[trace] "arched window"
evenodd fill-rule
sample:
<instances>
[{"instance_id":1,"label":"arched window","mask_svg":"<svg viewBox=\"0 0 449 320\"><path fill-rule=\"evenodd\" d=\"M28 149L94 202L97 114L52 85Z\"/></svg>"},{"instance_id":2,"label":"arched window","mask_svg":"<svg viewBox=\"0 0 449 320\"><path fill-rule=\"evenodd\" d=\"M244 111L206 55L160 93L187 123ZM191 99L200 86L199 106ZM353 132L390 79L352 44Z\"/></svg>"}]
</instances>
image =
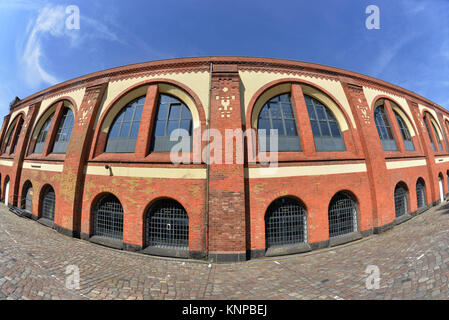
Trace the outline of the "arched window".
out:
<instances>
[{"instance_id":1,"label":"arched window","mask_svg":"<svg viewBox=\"0 0 449 320\"><path fill-rule=\"evenodd\" d=\"M306 95L304 96L306 103L314 138L315 146L317 151L346 151L345 146L340 129L339 125L331 111L319 101Z\"/></svg>"},{"instance_id":2,"label":"arched window","mask_svg":"<svg viewBox=\"0 0 449 320\"><path fill-rule=\"evenodd\" d=\"M19 120L18 126L17 133L13 139L11 151L11 154L14 154L16 149L20 134L23 126L24 121L21 117Z\"/></svg>"},{"instance_id":3,"label":"arched window","mask_svg":"<svg viewBox=\"0 0 449 320\"><path fill-rule=\"evenodd\" d=\"M421 178L419 178L416 185L417 201L417 205L418 209L423 208L426 204L426 198L425 183L423 179Z\"/></svg>"},{"instance_id":4,"label":"arched window","mask_svg":"<svg viewBox=\"0 0 449 320\"><path fill-rule=\"evenodd\" d=\"M301 147L294 113L292 107L290 94L285 93L275 97L268 101L262 108L259 114L257 127L258 129L259 151L264 152L269 151L274 149L270 145L270 130L277 130L278 138L278 151L301 151Z\"/></svg>"},{"instance_id":5,"label":"arched window","mask_svg":"<svg viewBox=\"0 0 449 320\"><path fill-rule=\"evenodd\" d=\"M357 206L355 201L350 195L345 192L338 192L332 199L329 206L328 216L329 220L329 237L331 238L350 233L357 231Z\"/></svg>"},{"instance_id":6,"label":"arched window","mask_svg":"<svg viewBox=\"0 0 449 320\"><path fill-rule=\"evenodd\" d=\"M402 216L407 213L408 213L408 192L406 188L403 184L399 183L396 187L394 192L395 212L396 218Z\"/></svg>"},{"instance_id":7,"label":"arched window","mask_svg":"<svg viewBox=\"0 0 449 320\"><path fill-rule=\"evenodd\" d=\"M32 206L33 192L33 188L31 183L29 182L27 182L23 190L22 201L22 203L21 208L31 213L32 211Z\"/></svg>"},{"instance_id":8,"label":"arched window","mask_svg":"<svg viewBox=\"0 0 449 320\"><path fill-rule=\"evenodd\" d=\"M404 121L400 115L395 111L393 110L396 119L402 136L404 143L405 150L410 151L414 151L415 149L410 133Z\"/></svg>"},{"instance_id":9,"label":"arched window","mask_svg":"<svg viewBox=\"0 0 449 320\"><path fill-rule=\"evenodd\" d=\"M47 135L50 128L54 113L47 118L47 119L41 129L37 137L37 138L33 153L42 153L44 148Z\"/></svg>"},{"instance_id":10,"label":"arched window","mask_svg":"<svg viewBox=\"0 0 449 320\"><path fill-rule=\"evenodd\" d=\"M439 134L439 132L436 127L433 121L431 121L432 126L434 131L435 137L436 137L439 148L439 150L443 151L443 149Z\"/></svg>"},{"instance_id":11,"label":"arched window","mask_svg":"<svg viewBox=\"0 0 449 320\"><path fill-rule=\"evenodd\" d=\"M133 153L135 150L143 108L145 100L145 95L131 102L120 111L114 120L109 131L105 151L109 153Z\"/></svg>"},{"instance_id":12,"label":"arched window","mask_svg":"<svg viewBox=\"0 0 449 320\"><path fill-rule=\"evenodd\" d=\"M374 117L376 125L377 130L382 144L383 150L389 151L393 151L397 150L397 147L391 127L387 117L385 109L383 105L379 105L376 109L374 113Z\"/></svg>"},{"instance_id":13,"label":"arched window","mask_svg":"<svg viewBox=\"0 0 449 320\"><path fill-rule=\"evenodd\" d=\"M307 222L306 211L304 205L298 201L288 197L284 197L276 200L268 207L265 218L266 248L272 247L307 242Z\"/></svg>"},{"instance_id":14,"label":"arched window","mask_svg":"<svg viewBox=\"0 0 449 320\"><path fill-rule=\"evenodd\" d=\"M172 132L178 129L185 129L190 137L189 147L191 151L192 139L192 117L190 109L180 100L172 96L164 94L160 94L156 120L154 127L152 140L151 151L154 152L170 152L173 146L180 141L181 137L172 142L170 139ZM176 132L173 134L177 136Z\"/></svg>"},{"instance_id":15,"label":"arched window","mask_svg":"<svg viewBox=\"0 0 449 320\"><path fill-rule=\"evenodd\" d=\"M428 121L430 121L431 120L426 117L428 116L424 116L424 121L429 137L433 151L436 151L435 145L432 134L430 130L430 127L428 125Z\"/></svg>"},{"instance_id":16,"label":"arched window","mask_svg":"<svg viewBox=\"0 0 449 320\"><path fill-rule=\"evenodd\" d=\"M44 194L42 198L42 209L41 218L43 218L47 219L51 221L54 221L55 208L55 194L53 189L51 186L47 186L45 190L44 189Z\"/></svg>"},{"instance_id":17,"label":"arched window","mask_svg":"<svg viewBox=\"0 0 449 320\"><path fill-rule=\"evenodd\" d=\"M72 110L69 108L64 108L62 116L59 125L58 131L57 131L53 148L53 153L65 153L67 148L68 142L70 138L74 122L74 116Z\"/></svg>"},{"instance_id":18,"label":"arched window","mask_svg":"<svg viewBox=\"0 0 449 320\"><path fill-rule=\"evenodd\" d=\"M123 238L123 210L122 206L120 202L114 195L110 194L106 194L100 198L97 202L95 206L94 213L94 235L99 236L122 240Z\"/></svg>"},{"instance_id":19,"label":"arched window","mask_svg":"<svg viewBox=\"0 0 449 320\"><path fill-rule=\"evenodd\" d=\"M171 199L164 199L158 201L152 205L146 214L146 220L145 224L146 228L146 246L151 247L182 249L188 249L189 241L189 221L187 213L180 203Z\"/></svg>"}]
</instances>

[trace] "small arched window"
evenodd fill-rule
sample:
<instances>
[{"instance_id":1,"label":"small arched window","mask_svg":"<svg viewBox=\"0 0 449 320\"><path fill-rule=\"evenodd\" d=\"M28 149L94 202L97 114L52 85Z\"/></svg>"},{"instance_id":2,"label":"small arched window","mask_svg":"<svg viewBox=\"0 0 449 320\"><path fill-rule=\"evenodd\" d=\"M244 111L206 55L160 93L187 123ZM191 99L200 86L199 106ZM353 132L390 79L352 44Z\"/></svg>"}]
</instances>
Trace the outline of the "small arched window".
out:
<instances>
[{"instance_id":1,"label":"small arched window","mask_svg":"<svg viewBox=\"0 0 449 320\"><path fill-rule=\"evenodd\" d=\"M34 148L33 153L42 153L45 145L46 138L48 134L51 124L54 114L53 112L47 119L43 125L37 137L36 143Z\"/></svg>"},{"instance_id":2,"label":"small arched window","mask_svg":"<svg viewBox=\"0 0 449 320\"><path fill-rule=\"evenodd\" d=\"M67 148L68 142L70 138L74 122L74 116L72 110L69 108L65 108L62 115L57 133L56 134L55 140L52 153L65 153Z\"/></svg>"},{"instance_id":3,"label":"small arched window","mask_svg":"<svg viewBox=\"0 0 449 320\"><path fill-rule=\"evenodd\" d=\"M404 215L409 212L408 211L408 193L406 187L400 183L396 187L394 192L395 212L396 218L397 218Z\"/></svg>"},{"instance_id":4,"label":"small arched window","mask_svg":"<svg viewBox=\"0 0 449 320\"><path fill-rule=\"evenodd\" d=\"M268 101L262 108L259 114L257 127L258 129L259 151L264 152L273 150L273 148L270 144L270 130L277 130L278 140L278 151L301 151L301 147L294 113L292 107L290 94L285 93L275 97Z\"/></svg>"},{"instance_id":5,"label":"small arched window","mask_svg":"<svg viewBox=\"0 0 449 320\"><path fill-rule=\"evenodd\" d=\"M51 221L54 221L55 208L55 194L53 189L51 186L47 186L44 192L44 194L42 198L42 210L41 217L45 219L47 219Z\"/></svg>"},{"instance_id":6,"label":"small arched window","mask_svg":"<svg viewBox=\"0 0 449 320\"><path fill-rule=\"evenodd\" d=\"M332 199L329 205L328 215L329 223L329 236L330 238L339 236L357 231L357 206L355 201L350 195L345 192L338 192Z\"/></svg>"},{"instance_id":7,"label":"small arched window","mask_svg":"<svg viewBox=\"0 0 449 320\"><path fill-rule=\"evenodd\" d=\"M304 205L298 201L287 197L283 197L276 200L268 207L265 220L266 248L272 247L300 243L307 241L307 222L306 211Z\"/></svg>"},{"instance_id":8,"label":"small arched window","mask_svg":"<svg viewBox=\"0 0 449 320\"><path fill-rule=\"evenodd\" d=\"M95 206L94 213L94 235L99 236L122 240L123 238L123 210L122 206L120 202L114 195L110 194L106 194L98 200Z\"/></svg>"},{"instance_id":9,"label":"small arched window","mask_svg":"<svg viewBox=\"0 0 449 320\"><path fill-rule=\"evenodd\" d=\"M410 151L414 151L415 149L410 133L404 121L400 115L394 110L393 110L396 119L402 136L404 143L405 150Z\"/></svg>"},{"instance_id":10,"label":"small arched window","mask_svg":"<svg viewBox=\"0 0 449 320\"><path fill-rule=\"evenodd\" d=\"M146 246L150 247L188 249L189 241L189 221L187 213L180 203L171 199L164 199L158 201L151 206L146 215Z\"/></svg>"},{"instance_id":11,"label":"small arched window","mask_svg":"<svg viewBox=\"0 0 449 320\"><path fill-rule=\"evenodd\" d=\"M145 102L145 97L143 96L131 102L120 111L114 120L109 131L106 145L105 152L110 153L133 153L135 150L139 129L143 107Z\"/></svg>"},{"instance_id":12,"label":"small arched window","mask_svg":"<svg viewBox=\"0 0 449 320\"><path fill-rule=\"evenodd\" d=\"M383 150L389 151L393 151L397 150L397 147L391 127L387 117L385 109L383 105L379 105L376 109L374 113L374 117L378 134L380 138Z\"/></svg>"},{"instance_id":13,"label":"small arched window","mask_svg":"<svg viewBox=\"0 0 449 320\"><path fill-rule=\"evenodd\" d=\"M317 151L345 151L345 146L338 122L332 112L318 100L306 95L304 96L306 103L314 138L315 146Z\"/></svg>"},{"instance_id":14,"label":"small arched window","mask_svg":"<svg viewBox=\"0 0 449 320\"><path fill-rule=\"evenodd\" d=\"M170 152L173 146L179 143L181 137L175 133L173 134L179 138L172 141L170 140L170 136L175 130L180 129L185 130L190 138L189 149L190 151L192 147L192 115L190 109L180 100L172 96L164 94L160 94L156 120L154 127L151 149L152 152Z\"/></svg>"},{"instance_id":15,"label":"small arched window","mask_svg":"<svg viewBox=\"0 0 449 320\"><path fill-rule=\"evenodd\" d=\"M417 204L418 210L426 205L426 198L425 183L423 179L421 178L419 178L416 185L417 200Z\"/></svg>"}]
</instances>

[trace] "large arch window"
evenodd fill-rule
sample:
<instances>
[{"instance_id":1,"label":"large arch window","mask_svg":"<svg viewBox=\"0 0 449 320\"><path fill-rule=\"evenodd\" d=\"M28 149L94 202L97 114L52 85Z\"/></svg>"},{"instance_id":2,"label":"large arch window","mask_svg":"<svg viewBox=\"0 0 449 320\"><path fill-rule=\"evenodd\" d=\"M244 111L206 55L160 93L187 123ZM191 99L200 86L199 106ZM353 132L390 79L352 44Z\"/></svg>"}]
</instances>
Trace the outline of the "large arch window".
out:
<instances>
[{"instance_id":1,"label":"large arch window","mask_svg":"<svg viewBox=\"0 0 449 320\"><path fill-rule=\"evenodd\" d=\"M391 126L388 120L384 106L380 104L376 109L374 113L374 117L378 134L380 138L383 150L389 151L393 151L397 150L397 146L394 137Z\"/></svg>"},{"instance_id":2,"label":"large arch window","mask_svg":"<svg viewBox=\"0 0 449 320\"><path fill-rule=\"evenodd\" d=\"M65 153L67 148L68 142L70 138L74 122L74 116L72 110L69 108L65 108L62 115L58 130L56 134L55 140L52 153Z\"/></svg>"},{"instance_id":3,"label":"large arch window","mask_svg":"<svg viewBox=\"0 0 449 320\"><path fill-rule=\"evenodd\" d=\"M319 101L309 96L305 95L304 97L306 102L314 139L315 145L317 151L345 151L345 146L340 129L335 117L330 110Z\"/></svg>"},{"instance_id":4,"label":"large arch window","mask_svg":"<svg viewBox=\"0 0 449 320\"><path fill-rule=\"evenodd\" d=\"M180 203L171 199L162 199L153 204L147 212L145 225L146 227L146 246L151 247L163 248L182 249L188 250L189 241L189 221L187 213Z\"/></svg>"},{"instance_id":5,"label":"large arch window","mask_svg":"<svg viewBox=\"0 0 449 320\"><path fill-rule=\"evenodd\" d=\"M41 218L43 218L47 219L51 221L54 221L55 208L55 194L53 189L51 186L47 186L45 190L44 189L44 194L42 198L42 205Z\"/></svg>"},{"instance_id":6,"label":"large arch window","mask_svg":"<svg viewBox=\"0 0 449 320\"><path fill-rule=\"evenodd\" d=\"M436 151L435 143L429 126L428 125L428 120L431 120L427 118L427 116L424 117L424 122L427 130L433 151Z\"/></svg>"},{"instance_id":7,"label":"large arch window","mask_svg":"<svg viewBox=\"0 0 449 320\"><path fill-rule=\"evenodd\" d=\"M19 138L23 125L24 121L21 117L19 120L18 126L17 133L13 139L11 150L11 154L13 154L15 153Z\"/></svg>"},{"instance_id":8,"label":"large arch window","mask_svg":"<svg viewBox=\"0 0 449 320\"><path fill-rule=\"evenodd\" d=\"M270 145L270 130L277 130L278 140L278 151L301 151L301 147L296 123L295 116L293 112L290 94L286 93L277 96L268 101L262 108L258 117L258 123L259 151L263 152L272 150L273 149Z\"/></svg>"},{"instance_id":9,"label":"large arch window","mask_svg":"<svg viewBox=\"0 0 449 320\"><path fill-rule=\"evenodd\" d=\"M423 179L421 178L419 178L416 185L417 203L417 205L418 209L423 208L426 204L426 198L425 183Z\"/></svg>"},{"instance_id":10,"label":"large arch window","mask_svg":"<svg viewBox=\"0 0 449 320\"><path fill-rule=\"evenodd\" d=\"M145 100L145 95L131 102L120 111L112 123L107 140L105 152L112 153L133 153L135 150L142 113Z\"/></svg>"},{"instance_id":11,"label":"large arch window","mask_svg":"<svg viewBox=\"0 0 449 320\"><path fill-rule=\"evenodd\" d=\"M268 207L265 219L266 248L292 244L307 242L307 222L306 211L304 205L298 201L288 197L284 197L276 200Z\"/></svg>"},{"instance_id":12,"label":"large arch window","mask_svg":"<svg viewBox=\"0 0 449 320\"><path fill-rule=\"evenodd\" d=\"M45 145L46 138L48 134L51 124L54 114L53 112L47 119L44 123L37 137L36 143L34 148L33 153L42 153Z\"/></svg>"},{"instance_id":13,"label":"large arch window","mask_svg":"<svg viewBox=\"0 0 449 320\"><path fill-rule=\"evenodd\" d=\"M173 141L170 140L170 136L172 132L178 129L184 129L190 137L189 150L191 150L192 140L192 114L188 107L180 100L172 96L164 94L160 94L159 101L155 125L152 138L151 151L156 152L170 152L173 146L180 141L181 137L179 137Z\"/></svg>"},{"instance_id":14,"label":"large arch window","mask_svg":"<svg viewBox=\"0 0 449 320\"><path fill-rule=\"evenodd\" d=\"M106 194L98 200L95 206L94 213L94 228L93 235L116 239L123 240L123 210L122 206L120 202L114 195L110 194Z\"/></svg>"},{"instance_id":15,"label":"large arch window","mask_svg":"<svg viewBox=\"0 0 449 320\"><path fill-rule=\"evenodd\" d=\"M338 192L332 199L330 203L328 212L329 226L329 238L340 236L357 231L357 205L353 197L345 192Z\"/></svg>"},{"instance_id":16,"label":"large arch window","mask_svg":"<svg viewBox=\"0 0 449 320\"><path fill-rule=\"evenodd\" d=\"M404 215L409 212L408 211L408 192L406 188L403 184L399 183L396 187L394 192L395 212L396 218L397 218Z\"/></svg>"},{"instance_id":17,"label":"large arch window","mask_svg":"<svg viewBox=\"0 0 449 320\"><path fill-rule=\"evenodd\" d=\"M393 110L397 122L403 139L405 150L410 151L414 151L415 149L410 133L404 121L400 115L394 110Z\"/></svg>"},{"instance_id":18,"label":"large arch window","mask_svg":"<svg viewBox=\"0 0 449 320\"><path fill-rule=\"evenodd\" d=\"M434 123L433 122L432 120L431 122L434 132L439 148L439 150L443 151L443 149L439 134L439 132L436 127Z\"/></svg>"},{"instance_id":19,"label":"large arch window","mask_svg":"<svg viewBox=\"0 0 449 320\"><path fill-rule=\"evenodd\" d=\"M17 119L15 119L13 123L10 126L10 128L7 134L7 136L5 148L4 153L8 154L10 149L13 138L13 133L14 135L15 128L17 121Z\"/></svg>"}]
</instances>

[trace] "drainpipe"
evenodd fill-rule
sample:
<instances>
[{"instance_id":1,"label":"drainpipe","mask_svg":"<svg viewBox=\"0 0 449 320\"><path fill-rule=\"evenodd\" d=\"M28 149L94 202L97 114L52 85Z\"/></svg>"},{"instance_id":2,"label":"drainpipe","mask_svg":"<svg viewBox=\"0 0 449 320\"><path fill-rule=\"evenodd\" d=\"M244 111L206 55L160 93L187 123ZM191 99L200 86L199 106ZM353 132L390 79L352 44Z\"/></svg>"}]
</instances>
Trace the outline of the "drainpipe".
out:
<instances>
[{"instance_id":1,"label":"drainpipe","mask_svg":"<svg viewBox=\"0 0 449 320\"><path fill-rule=\"evenodd\" d=\"M209 193L209 180L210 164L209 166L210 160L210 127L211 105L211 101L212 79L211 81L212 75L212 62L210 62L209 85L209 92L208 111L208 115L206 121L207 132L206 161L206 188L205 221L206 232L205 245L205 249L206 259L208 259L209 251Z\"/></svg>"}]
</instances>

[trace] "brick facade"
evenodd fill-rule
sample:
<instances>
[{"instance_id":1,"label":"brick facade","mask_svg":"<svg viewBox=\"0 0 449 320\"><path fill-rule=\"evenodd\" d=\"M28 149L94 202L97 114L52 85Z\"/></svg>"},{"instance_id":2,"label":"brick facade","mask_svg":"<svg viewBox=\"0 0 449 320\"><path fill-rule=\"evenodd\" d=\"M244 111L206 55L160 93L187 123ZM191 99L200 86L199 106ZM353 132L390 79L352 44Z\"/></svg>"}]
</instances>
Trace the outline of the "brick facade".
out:
<instances>
[{"instance_id":1,"label":"brick facade","mask_svg":"<svg viewBox=\"0 0 449 320\"><path fill-rule=\"evenodd\" d=\"M301 252L338 244L387 230L440 201L439 174L443 177L443 195L448 194L449 160L449 111L424 98L392 84L341 69L285 60L231 57L177 59L138 64L99 72L62 83L17 102L3 120L0 135L0 196L16 211L23 212L25 200L25 186L30 182L33 188L32 219L41 220L43 195L47 185L55 190L55 217L50 226L67 235L95 241L94 221L96 204L105 194L112 194L119 200L123 210L122 238L117 242L99 241L104 245L143 252L148 242L147 218L149 210L162 199L172 199L181 205L188 217L188 255L179 250L153 251L153 254L180 256L213 261L241 261L254 257ZM280 93L289 93L302 150L298 152L279 152L277 168L271 171L263 163L258 147L258 136L255 130L223 142L221 151L212 146L215 139L206 129L213 129L224 138L230 131L256 129L255 124L261 104ZM193 131L192 148L184 163L173 163L169 152L151 152L151 143L155 128L160 94L172 95L187 105L192 115ZM273 201L283 197L289 197L298 201L306 210L305 243L277 248L271 254L267 248L266 221L268 208ZM140 96L146 96L144 104L134 153L104 153L113 118L127 103ZM345 147L345 151L317 151L304 94L311 95L333 110L340 127ZM329 206L332 198L342 190L355 201L357 230L336 240L329 237ZM379 100L383 98L385 109L397 147L397 151L383 151L373 114ZM66 153L51 153L65 107L73 108L74 122ZM397 183L403 183L407 190L407 215L396 218L394 193ZM408 127L415 150L407 151L393 108L393 103L401 109L401 115ZM41 155L33 152L39 130L46 117L54 113ZM416 187L419 177L425 181L426 207L418 208ZM442 136L440 150L431 119L436 123ZM5 152L8 135L17 150ZM437 150L432 150L429 133L436 145ZM428 120L429 134L424 123ZM167 230L173 227L167 223Z\"/></svg>"}]
</instances>

